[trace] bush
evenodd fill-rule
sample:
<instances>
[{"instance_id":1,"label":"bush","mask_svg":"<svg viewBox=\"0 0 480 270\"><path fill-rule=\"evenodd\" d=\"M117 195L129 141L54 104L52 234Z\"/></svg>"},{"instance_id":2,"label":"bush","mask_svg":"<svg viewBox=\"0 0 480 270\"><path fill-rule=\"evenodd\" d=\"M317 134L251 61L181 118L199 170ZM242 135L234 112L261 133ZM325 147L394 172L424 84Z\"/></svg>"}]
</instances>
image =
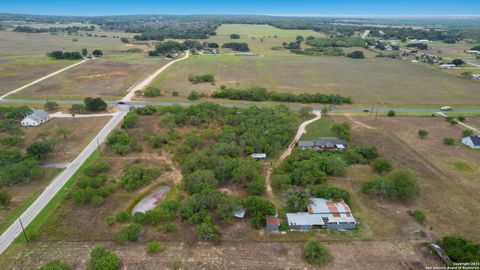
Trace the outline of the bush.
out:
<instances>
[{"instance_id":1,"label":"bush","mask_svg":"<svg viewBox=\"0 0 480 270\"><path fill-rule=\"evenodd\" d=\"M145 97L156 97L161 96L161 92L160 89L153 87L147 87L144 91L143 89L143 93Z\"/></svg>"},{"instance_id":2,"label":"bush","mask_svg":"<svg viewBox=\"0 0 480 270\"><path fill-rule=\"evenodd\" d=\"M104 198L102 196L96 195L92 197L90 201L90 205L96 207L94 206L99 206L103 204L104 202Z\"/></svg>"},{"instance_id":3,"label":"bush","mask_svg":"<svg viewBox=\"0 0 480 270\"><path fill-rule=\"evenodd\" d=\"M121 128L126 129L134 128L136 126L138 119L138 114L135 112L128 112L125 116L123 122L121 126Z\"/></svg>"},{"instance_id":4,"label":"bush","mask_svg":"<svg viewBox=\"0 0 480 270\"><path fill-rule=\"evenodd\" d=\"M172 94L172 96L176 97L179 96L179 92L177 91L173 91Z\"/></svg>"},{"instance_id":5,"label":"bush","mask_svg":"<svg viewBox=\"0 0 480 270\"><path fill-rule=\"evenodd\" d=\"M166 232L172 232L177 231L177 226L175 222L170 222L166 223L163 227L163 231Z\"/></svg>"},{"instance_id":6,"label":"bush","mask_svg":"<svg viewBox=\"0 0 480 270\"><path fill-rule=\"evenodd\" d=\"M50 261L38 269L39 270L72 270L73 268L68 264L60 260L52 260Z\"/></svg>"},{"instance_id":7,"label":"bush","mask_svg":"<svg viewBox=\"0 0 480 270\"><path fill-rule=\"evenodd\" d=\"M392 117L396 116L395 115L395 111L391 110L389 112L388 110L387 116Z\"/></svg>"},{"instance_id":8,"label":"bush","mask_svg":"<svg viewBox=\"0 0 480 270\"><path fill-rule=\"evenodd\" d=\"M331 256L327 247L318 240L316 239L310 239L310 240L306 242L303 248L302 256L309 264L316 265L321 265L331 260Z\"/></svg>"},{"instance_id":9,"label":"bush","mask_svg":"<svg viewBox=\"0 0 480 270\"><path fill-rule=\"evenodd\" d=\"M362 51L354 51L351 53L347 54L347 56L353 59L361 59L365 58L365 57Z\"/></svg>"},{"instance_id":10,"label":"bush","mask_svg":"<svg viewBox=\"0 0 480 270\"><path fill-rule=\"evenodd\" d=\"M472 136L474 135L474 131L470 129L466 129L462 131L462 136L464 137L468 136Z\"/></svg>"},{"instance_id":11,"label":"bush","mask_svg":"<svg viewBox=\"0 0 480 270\"><path fill-rule=\"evenodd\" d=\"M132 165L128 165L125 169L124 174L119 181L119 186L124 187L128 191L132 191L147 184L158 177L160 174L160 169L156 168L146 168L140 164L136 164Z\"/></svg>"},{"instance_id":12,"label":"bush","mask_svg":"<svg viewBox=\"0 0 480 270\"><path fill-rule=\"evenodd\" d=\"M149 143L152 148L158 148L162 146L163 145L168 143L169 138L168 134L163 133L159 133L159 134L154 135L149 138Z\"/></svg>"},{"instance_id":13,"label":"bush","mask_svg":"<svg viewBox=\"0 0 480 270\"><path fill-rule=\"evenodd\" d=\"M102 99L98 97L96 98L86 97L84 100L84 105L86 110L91 111L96 111L105 110L107 109L107 105Z\"/></svg>"},{"instance_id":14,"label":"bush","mask_svg":"<svg viewBox=\"0 0 480 270\"><path fill-rule=\"evenodd\" d=\"M420 129L419 131L418 129L418 134L422 140L423 139L426 138L428 135L428 131L424 129Z\"/></svg>"},{"instance_id":15,"label":"bush","mask_svg":"<svg viewBox=\"0 0 480 270\"><path fill-rule=\"evenodd\" d=\"M107 172L109 170L110 166L108 162L104 160L102 160L90 165L84 169L83 174L87 176L92 177L96 176L101 173Z\"/></svg>"},{"instance_id":16,"label":"bush","mask_svg":"<svg viewBox=\"0 0 480 270\"><path fill-rule=\"evenodd\" d=\"M140 145L124 131L116 129L107 137L107 141L106 144L112 148L116 153L120 155L124 155L129 152L133 150L140 151L141 149L141 145Z\"/></svg>"},{"instance_id":17,"label":"bush","mask_svg":"<svg viewBox=\"0 0 480 270\"><path fill-rule=\"evenodd\" d=\"M343 189L338 187L328 186L320 186L316 185L318 186L309 186L309 194L314 197L330 198L331 199L335 201L339 201L342 200L349 205L350 205L350 195L347 191Z\"/></svg>"},{"instance_id":18,"label":"bush","mask_svg":"<svg viewBox=\"0 0 480 270\"><path fill-rule=\"evenodd\" d=\"M16 146L24 143L24 138L22 137L6 137L4 138L0 138L0 144L6 146Z\"/></svg>"},{"instance_id":19,"label":"bush","mask_svg":"<svg viewBox=\"0 0 480 270\"><path fill-rule=\"evenodd\" d=\"M457 119L458 121L463 122L467 119L466 118L465 116L458 116Z\"/></svg>"},{"instance_id":20,"label":"bush","mask_svg":"<svg viewBox=\"0 0 480 270\"><path fill-rule=\"evenodd\" d=\"M102 246L97 246L90 252L90 259L87 263L86 268L88 270L116 270L120 269L121 263L120 259L113 253Z\"/></svg>"},{"instance_id":21,"label":"bush","mask_svg":"<svg viewBox=\"0 0 480 270\"><path fill-rule=\"evenodd\" d=\"M190 75L188 79L191 83L196 84L209 82L213 85L215 82L214 75L210 74L207 74L203 75L198 75L196 76Z\"/></svg>"},{"instance_id":22,"label":"bush","mask_svg":"<svg viewBox=\"0 0 480 270\"><path fill-rule=\"evenodd\" d=\"M187 99L191 100L192 101L198 100L202 97L201 96L197 91L191 91L189 95L188 94Z\"/></svg>"},{"instance_id":23,"label":"bush","mask_svg":"<svg viewBox=\"0 0 480 270\"><path fill-rule=\"evenodd\" d=\"M163 244L159 241L153 241L148 244L147 249L149 253L156 253L161 252L165 250L165 245Z\"/></svg>"},{"instance_id":24,"label":"bush","mask_svg":"<svg viewBox=\"0 0 480 270\"><path fill-rule=\"evenodd\" d=\"M336 123L332 125L331 124L330 130L333 131L336 135L336 136L340 138L348 141L350 138L350 124L345 122L346 123Z\"/></svg>"},{"instance_id":25,"label":"bush","mask_svg":"<svg viewBox=\"0 0 480 270\"><path fill-rule=\"evenodd\" d=\"M7 190L3 189L1 189L0 192L0 206L2 206L4 207L9 205L11 201L11 196Z\"/></svg>"},{"instance_id":26,"label":"bush","mask_svg":"<svg viewBox=\"0 0 480 270\"><path fill-rule=\"evenodd\" d=\"M450 145L456 144L455 143L455 139L451 137L445 137L443 140L443 144Z\"/></svg>"},{"instance_id":27,"label":"bush","mask_svg":"<svg viewBox=\"0 0 480 270\"><path fill-rule=\"evenodd\" d=\"M230 42L228 43L224 43L222 46L222 48L229 48L233 50L234 51L238 51L245 52L250 51L249 48L248 44L243 42L240 43L236 42Z\"/></svg>"},{"instance_id":28,"label":"bush","mask_svg":"<svg viewBox=\"0 0 480 270\"><path fill-rule=\"evenodd\" d=\"M292 182L290 176L287 174L282 174L280 175L272 175L271 177L272 187L276 190L285 190L289 188L292 184Z\"/></svg>"},{"instance_id":29,"label":"bush","mask_svg":"<svg viewBox=\"0 0 480 270\"><path fill-rule=\"evenodd\" d=\"M133 242L138 240L140 236L140 234L142 230L142 225L141 225L137 223L125 227L118 232L116 237L116 241L119 243Z\"/></svg>"},{"instance_id":30,"label":"bush","mask_svg":"<svg viewBox=\"0 0 480 270\"><path fill-rule=\"evenodd\" d=\"M240 35L236 34L231 34L230 37L232 39L240 39Z\"/></svg>"},{"instance_id":31,"label":"bush","mask_svg":"<svg viewBox=\"0 0 480 270\"><path fill-rule=\"evenodd\" d=\"M199 240L209 241L215 243L217 243L223 240L222 236L220 235L220 231L218 227L214 225L210 222L205 222L196 226L195 232Z\"/></svg>"},{"instance_id":32,"label":"bush","mask_svg":"<svg viewBox=\"0 0 480 270\"><path fill-rule=\"evenodd\" d=\"M58 104L57 102L53 101L48 101L44 104L44 108L47 110L52 110L57 109L59 105Z\"/></svg>"},{"instance_id":33,"label":"bush","mask_svg":"<svg viewBox=\"0 0 480 270\"><path fill-rule=\"evenodd\" d=\"M126 211L121 211L115 215L115 221L118 222L126 222L130 220L131 219L131 215Z\"/></svg>"},{"instance_id":34,"label":"bush","mask_svg":"<svg viewBox=\"0 0 480 270\"><path fill-rule=\"evenodd\" d=\"M45 141L39 142L35 142L28 146L27 149L27 154L32 157L33 157L38 160L42 159L46 157L52 152L53 152L55 147L56 141L50 139Z\"/></svg>"},{"instance_id":35,"label":"bush","mask_svg":"<svg viewBox=\"0 0 480 270\"><path fill-rule=\"evenodd\" d=\"M393 168L391 161L385 158L380 157L378 158L377 158L373 161L372 166L375 172L379 173L388 172L392 170Z\"/></svg>"},{"instance_id":36,"label":"bush","mask_svg":"<svg viewBox=\"0 0 480 270\"><path fill-rule=\"evenodd\" d=\"M421 223L423 223L425 221L426 217L424 213L420 210L416 209L418 210L410 211L407 213L415 219L415 220Z\"/></svg>"}]
</instances>

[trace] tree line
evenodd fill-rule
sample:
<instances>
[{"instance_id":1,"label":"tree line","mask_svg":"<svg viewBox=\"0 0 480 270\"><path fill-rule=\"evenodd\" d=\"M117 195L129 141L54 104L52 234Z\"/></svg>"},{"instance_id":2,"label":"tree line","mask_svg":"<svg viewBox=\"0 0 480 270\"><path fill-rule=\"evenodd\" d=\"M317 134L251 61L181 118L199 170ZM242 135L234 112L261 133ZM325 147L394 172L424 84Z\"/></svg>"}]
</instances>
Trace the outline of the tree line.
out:
<instances>
[{"instance_id":1,"label":"tree line","mask_svg":"<svg viewBox=\"0 0 480 270\"><path fill-rule=\"evenodd\" d=\"M272 91L268 91L264 88L256 87L241 89L228 88L222 87L220 91L216 91L211 94L211 98L221 98L233 100L265 101L293 102L304 103L340 104L352 104L353 100L349 97L344 97L338 94L325 94L317 93L313 94L305 93L298 94L290 93L283 93Z\"/></svg>"}]
</instances>

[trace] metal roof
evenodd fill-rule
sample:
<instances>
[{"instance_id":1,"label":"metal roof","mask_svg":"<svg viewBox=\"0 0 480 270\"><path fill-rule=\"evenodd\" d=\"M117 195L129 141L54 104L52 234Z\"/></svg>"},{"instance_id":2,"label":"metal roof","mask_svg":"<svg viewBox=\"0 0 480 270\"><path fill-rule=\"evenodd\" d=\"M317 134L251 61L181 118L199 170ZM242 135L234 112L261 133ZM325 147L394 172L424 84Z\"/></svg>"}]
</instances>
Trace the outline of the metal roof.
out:
<instances>
[{"instance_id":1,"label":"metal roof","mask_svg":"<svg viewBox=\"0 0 480 270\"><path fill-rule=\"evenodd\" d=\"M24 118L24 120L26 119L30 119L36 122L38 122L48 120L49 114L46 112L42 110L33 109L31 113Z\"/></svg>"},{"instance_id":2,"label":"metal roof","mask_svg":"<svg viewBox=\"0 0 480 270\"><path fill-rule=\"evenodd\" d=\"M298 213L287 213L287 219L288 225L292 226L293 225L324 225L323 218L319 215L312 215L306 212L300 212Z\"/></svg>"},{"instance_id":3,"label":"metal roof","mask_svg":"<svg viewBox=\"0 0 480 270\"><path fill-rule=\"evenodd\" d=\"M244 217L246 213L246 209L242 207L238 208L234 213L234 216L238 218L244 218Z\"/></svg>"},{"instance_id":4,"label":"metal roof","mask_svg":"<svg viewBox=\"0 0 480 270\"><path fill-rule=\"evenodd\" d=\"M326 137L322 138L318 138L320 139L314 141L315 146L326 147L333 147L336 145L346 145L347 143L346 141L335 137Z\"/></svg>"},{"instance_id":5,"label":"metal roof","mask_svg":"<svg viewBox=\"0 0 480 270\"><path fill-rule=\"evenodd\" d=\"M278 217L276 216L268 216L267 215L266 220L267 225L279 225L280 223L280 221Z\"/></svg>"},{"instance_id":6,"label":"metal roof","mask_svg":"<svg viewBox=\"0 0 480 270\"><path fill-rule=\"evenodd\" d=\"M314 146L314 141L298 141L298 146L301 147L314 147L315 145Z\"/></svg>"}]
</instances>

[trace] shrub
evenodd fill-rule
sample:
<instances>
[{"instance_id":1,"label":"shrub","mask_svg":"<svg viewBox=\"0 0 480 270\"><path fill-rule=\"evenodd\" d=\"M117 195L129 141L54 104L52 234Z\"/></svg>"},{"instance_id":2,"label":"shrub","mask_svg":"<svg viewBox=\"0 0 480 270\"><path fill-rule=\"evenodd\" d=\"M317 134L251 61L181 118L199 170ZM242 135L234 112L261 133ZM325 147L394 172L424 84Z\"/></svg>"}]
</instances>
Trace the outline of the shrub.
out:
<instances>
[{"instance_id":1,"label":"shrub","mask_svg":"<svg viewBox=\"0 0 480 270\"><path fill-rule=\"evenodd\" d=\"M120 222L126 222L130 220L131 219L131 215L126 211L122 211L118 212L115 216L115 221Z\"/></svg>"},{"instance_id":2,"label":"shrub","mask_svg":"<svg viewBox=\"0 0 480 270\"><path fill-rule=\"evenodd\" d=\"M192 101L198 100L202 97L201 96L197 91L191 91L189 95L188 94L187 99L191 100Z\"/></svg>"},{"instance_id":3,"label":"shrub","mask_svg":"<svg viewBox=\"0 0 480 270\"><path fill-rule=\"evenodd\" d=\"M466 118L465 116L458 116L457 119L458 121L463 122L467 119Z\"/></svg>"},{"instance_id":4,"label":"shrub","mask_svg":"<svg viewBox=\"0 0 480 270\"><path fill-rule=\"evenodd\" d=\"M198 76L189 75L189 77L188 79L191 83L196 84L209 82L213 85L215 82L214 75L210 74L205 74L203 75L196 75Z\"/></svg>"},{"instance_id":5,"label":"shrub","mask_svg":"<svg viewBox=\"0 0 480 270\"><path fill-rule=\"evenodd\" d=\"M377 158L373 161L372 166L375 171L375 172L379 173L388 172L392 170L393 168L391 161L385 158L380 157L378 158Z\"/></svg>"},{"instance_id":6,"label":"shrub","mask_svg":"<svg viewBox=\"0 0 480 270\"><path fill-rule=\"evenodd\" d=\"M58 260L52 260L47 263L38 269L39 270L72 270L73 268L68 264L62 261L57 259Z\"/></svg>"},{"instance_id":7,"label":"shrub","mask_svg":"<svg viewBox=\"0 0 480 270\"><path fill-rule=\"evenodd\" d=\"M116 241L119 243L133 242L138 240L140 236L140 234L142 230L142 225L141 225L137 223L125 227L118 232L116 237Z\"/></svg>"},{"instance_id":8,"label":"shrub","mask_svg":"<svg viewBox=\"0 0 480 270\"><path fill-rule=\"evenodd\" d=\"M5 137L0 139L0 144L4 145L5 146L16 146L24 143L24 138L22 137Z\"/></svg>"},{"instance_id":9,"label":"shrub","mask_svg":"<svg viewBox=\"0 0 480 270\"><path fill-rule=\"evenodd\" d=\"M199 240L209 241L215 243L217 243L223 240L222 236L220 235L220 231L218 227L214 225L210 222L205 222L196 226L195 232Z\"/></svg>"},{"instance_id":10,"label":"shrub","mask_svg":"<svg viewBox=\"0 0 480 270\"><path fill-rule=\"evenodd\" d=\"M88 270L116 270L120 269L121 263L120 259L113 253L102 246L97 246L90 252L90 259L87 263L86 268Z\"/></svg>"},{"instance_id":11,"label":"shrub","mask_svg":"<svg viewBox=\"0 0 480 270\"><path fill-rule=\"evenodd\" d=\"M353 59L361 59L365 58L365 57L362 51L354 51L351 53L347 54L347 56Z\"/></svg>"},{"instance_id":12,"label":"shrub","mask_svg":"<svg viewBox=\"0 0 480 270\"><path fill-rule=\"evenodd\" d=\"M449 258L454 262L464 263L473 262L480 262L480 244L476 244L471 241L466 239L462 237L448 236L444 236L441 243L445 250Z\"/></svg>"},{"instance_id":13,"label":"shrub","mask_svg":"<svg viewBox=\"0 0 480 270\"><path fill-rule=\"evenodd\" d=\"M230 37L232 39L240 39L240 35L236 34L231 34Z\"/></svg>"},{"instance_id":14,"label":"shrub","mask_svg":"<svg viewBox=\"0 0 480 270\"><path fill-rule=\"evenodd\" d=\"M53 101L48 101L44 104L44 108L47 110L52 110L57 109L59 105L58 104L57 102Z\"/></svg>"},{"instance_id":15,"label":"shrub","mask_svg":"<svg viewBox=\"0 0 480 270\"><path fill-rule=\"evenodd\" d=\"M144 91L143 89L143 93L145 97L156 97L161 96L161 92L160 89L153 87L147 87Z\"/></svg>"},{"instance_id":16,"label":"shrub","mask_svg":"<svg viewBox=\"0 0 480 270\"><path fill-rule=\"evenodd\" d=\"M84 100L84 105L86 110L91 111L95 111L106 110L107 108L107 104L100 98L96 98L86 97Z\"/></svg>"},{"instance_id":17,"label":"shrub","mask_svg":"<svg viewBox=\"0 0 480 270\"><path fill-rule=\"evenodd\" d=\"M154 135L149 138L149 143L152 148L158 148L162 146L163 145L168 143L169 138L168 134L163 133L159 133L159 134Z\"/></svg>"},{"instance_id":18,"label":"shrub","mask_svg":"<svg viewBox=\"0 0 480 270\"><path fill-rule=\"evenodd\" d=\"M99 206L103 204L104 202L104 198L102 196L96 195L92 197L90 201L90 205L93 206Z\"/></svg>"},{"instance_id":19,"label":"shrub","mask_svg":"<svg viewBox=\"0 0 480 270\"><path fill-rule=\"evenodd\" d=\"M141 149L141 145L140 145L124 131L116 129L108 136L106 144L112 148L116 153L120 155L124 155L129 152L133 150L140 151Z\"/></svg>"},{"instance_id":20,"label":"shrub","mask_svg":"<svg viewBox=\"0 0 480 270\"><path fill-rule=\"evenodd\" d=\"M163 227L163 231L166 232L172 232L177 231L177 226L175 222L170 222L166 223Z\"/></svg>"},{"instance_id":21,"label":"shrub","mask_svg":"<svg viewBox=\"0 0 480 270\"><path fill-rule=\"evenodd\" d=\"M395 115L395 111L391 110L389 112L388 110L387 116L392 117L396 116Z\"/></svg>"},{"instance_id":22,"label":"shrub","mask_svg":"<svg viewBox=\"0 0 480 270\"><path fill-rule=\"evenodd\" d=\"M336 136L340 138L348 141L350 138L350 124L345 122L346 123L336 123L332 125L331 124L330 130L333 131L336 135Z\"/></svg>"},{"instance_id":23,"label":"shrub","mask_svg":"<svg viewBox=\"0 0 480 270\"><path fill-rule=\"evenodd\" d=\"M331 260L331 256L327 247L318 240L316 239L310 239L310 240L306 242L303 248L302 256L309 264L316 265L320 265L325 263Z\"/></svg>"},{"instance_id":24,"label":"shrub","mask_svg":"<svg viewBox=\"0 0 480 270\"><path fill-rule=\"evenodd\" d=\"M0 205L4 207L9 205L11 201L11 196L7 190L3 189L1 189L0 192Z\"/></svg>"},{"instance_id":25,"label":"shrub","mask_svg":"<svg viewBox=\"0 0 480 270\"><path fill-rule=\"evenodd\" d=\"M177 91L173 91L172 94L172 96L176 96L175 97L179 96L179 92Z\"/></svg>"},{"instance_id":26,"label":"shrub","mask_svg":"<svg viewBox=\"0 0 480 270\"><path fill-rule=\"evenodd\" d=\"M135 112L128 112L125 116L122 123L121 128L126 129L134 128L136 126L138 119L138 114Z\"/></svg>"},{"instance_id":27,"label":"shrub","mask_svg":"<svg viewBox=\"0 0 480 270\"><path fill-rule=\"evenodd\" d=\"M350 204L350 195L347 191L343 189L338 187L328 186L321 186L317 185L315 186L309 186L309 192L311 196L316 197L329 198L335 201L338 201L343 200L345 203Z\"/></svg>"},{"instance_id":28,"label":"shrub","mask_svg":"<svg viewBox=\"0 0 480 270\"><path fill-rule=\"evenodd\" d=\"M423 223L425 221L426 217L425 215L421 210L417 209L418 210L410 211L407 213L411 216L417 221L421 223Z\"/></svg>"},{"instance_id":29,"label":"shrub","mask_svg":"<svg viewBox=\"0 0 480 270\"><path fill-rule=\"evenodd\" d=\"M271 177L272 187L277 190L285 190L289 188L292 184L292 182L290 176L287 174L282 174L280 175L274 175Z\"/></svg>"},{"instance_id":30,"label":"shrub","mask_svg":"<svg viewBox=\"0 0 480 270\"><path fill-rule=\"evenodd\" d=\"M410 201L417 197L420 193L420 188L417 183L415 177L411 171L404 169L399 169L391 172L385 177L376 177L366 182L362 186L362 192L367 194L385 197L395 200L398 200L406 202Z\"/></svg>"},{"instance_id":31,"label":"shrub","mask_svg":"<svg viewBox=\"0 0 480 270\"><path fill-rule=\"evenodd\" d=\"M474 131L470 129L464 129L462 132L462 136L464 137L468 136L472 136L474 135Z\"/></svg>"},{"instance_id":32,"label":"shrub","mask_svg":"<svg viewBox=\"0 0 480 270\"><path fill-rule=\"evenodd\" d=\"M263 180L263 179L261 180L256 180L251 182L246 185L246 190L250 195L254 195L258 196L262 195L265 189L265 184Z\"/></svg>"},{"instance_id":33,"label":"shrub","mask_svg":"<svg viewBox=\"0 0 480 270\"><path fill-rule=\"evenodd\" d=\"M56 141L50 139L45 141L39 142L35 142L33 143L27 147L27 154L39 160L44 158L48 156L51 152L53 152L55 147Z\"/></svg>"},{"instance_id":34,"label":"shrub","mask_svg":"<svg viewBox=\"0 0 480 270\"><path fill-rule=\"evenodd\" d=\"M160 169L156 168L146 168L140 164L133 164L135 165L130 165L125 168L125 172L119 181L119 186L124 187L128 191L132 191L147 184L156 178L160 175Z\"/></svg>"},{"instance_id":35,"label":"shrub","mask_svg":"<svg viewBox=\"0 0 480 270\"><path fill-rule=\"evenodd\" d=\"M451 145L455 144L455 139L451 137L446 137L443 139L443 143L447 145Z\"/></svg>"},{"instance_id":36,"label":"shrub","mask_svg":"<svg viewBox=\"0 0 480 270\"><path fill-rule=\"evenodd\" d=\"M159 241L153 241L148 244L147 249L149 253L156 253L161 252L165 250L165 245L163 244Z\"/></svg>"},{"instance_id":37,"label":"shrub","mask_svg":"<svg viewBox=\"0 0 480 270\"><path fill-rule=\"evenodd\" d=\"M418 134L422 140L423 139L426 138L428 135L428 131L424 129L420 129L419 131L418 129Z\"/></svg>"},{"instance_id":38,"label":"shrub","mask_svg":"<svg viewBox=\"0 0 480 270\"><path fill-rule=\"evenodd\" d=\"M90 177L93 177L101 173L103 173L109 170L110 166L108 162L104 160L102 160L90 165L84 169L83 174Z\"/></svg>"}]
</instances>

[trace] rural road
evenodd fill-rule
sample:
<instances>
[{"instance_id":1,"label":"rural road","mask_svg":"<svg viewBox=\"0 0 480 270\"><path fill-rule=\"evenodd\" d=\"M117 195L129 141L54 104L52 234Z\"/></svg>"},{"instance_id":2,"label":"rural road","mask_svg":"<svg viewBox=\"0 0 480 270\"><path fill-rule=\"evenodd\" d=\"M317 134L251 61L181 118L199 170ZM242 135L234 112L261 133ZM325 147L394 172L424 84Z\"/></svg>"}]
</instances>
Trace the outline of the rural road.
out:
<instances>
[{"instance_id":1,"label":"rural road","mask_svg":"<svg viewBox=\"0 0 480 270\"><path fill-rule=\"evenodd\" d=\"M51 200L63 187L66 183L75 173L87 159L97 148L99 144L103 143L112 130L119 124L130 109L129 105L119 105L118 102L115 102L119 109L104 127L78 156L49 184L35 201L18 217L26 228L47 205ZM10 245L23 231L19 221L15 221L0 237L0 254L4 252ZM136 89L142 89L147 85L157 76L167 68L176 62L188 58L188 51L183 58L173 61L162 67L150 76L135 86L121 101L129 102ZM61 72L76 65L83 63L82 61L44 77L27 85L17 89L1 97L0 100L7 95L17 92L31 85Z\"/></svg>"},{"instance_id":2,"label":"rural road","mask_svg":"<svg viewBox=\"0 0 480 270\"><path fill-rule=\"evenodd\" d=\"M302 135L306 133L306 127L310 124L320 119L321 119L321 111L315 110L311 112L315 115L315 118L313 118L302 123L301 123L293 140L284 152L281 154L279 158L276 162L277 164L281 163L284 159L290 155L297 142L299 141L302 136ZM266 178L266 193L268 197L273 198L273 193L271 185L271 174L273 169L272 167L268 170Z\"/></svg>"},{"instance_id":3,"label":"rural road","mask_svg":"<svg viewBox=\"0 0 480 270\"><path fill-rule=\"evenodd\" d=\"M91 114L78 114L72 115L71 113L67 113L57 112L58 113L50 114L49 117L52 118L85 118L100 117L113 116L117 113L109 113Z\"/></svg>"},{"instance_id":4,"label":"rural road","mask_svg":"<svg viewBox=\"0 0 480 270\"><path fill-rule=\"evenodd\" d=\"M121 101L125 102L130 101L135 94L135 91L144 89L146 87L160 74L167 69L172 65L177 62L181 61L189 57L189 51L186 51L185 55L181 58L172 61L163 66L148 77L144 80L138 84L131 88L127 94Z\"/></svg>"},{"instance_id":5,"label":"rural road","mask_svg":"<svg viewBox=\"0 0 480 270\"><path fill-rule=\"evenodd\" d=\"M58 70L43 77L27 84L20 87L5 94L1 96L0 95L0 100L2 100L6 97L10 95L18 92L24 89L42 81L56 75L74 67L86 62L88 60L82 60L82 61L75 63L62 69Z\"/></svg>"}]
</instances>

